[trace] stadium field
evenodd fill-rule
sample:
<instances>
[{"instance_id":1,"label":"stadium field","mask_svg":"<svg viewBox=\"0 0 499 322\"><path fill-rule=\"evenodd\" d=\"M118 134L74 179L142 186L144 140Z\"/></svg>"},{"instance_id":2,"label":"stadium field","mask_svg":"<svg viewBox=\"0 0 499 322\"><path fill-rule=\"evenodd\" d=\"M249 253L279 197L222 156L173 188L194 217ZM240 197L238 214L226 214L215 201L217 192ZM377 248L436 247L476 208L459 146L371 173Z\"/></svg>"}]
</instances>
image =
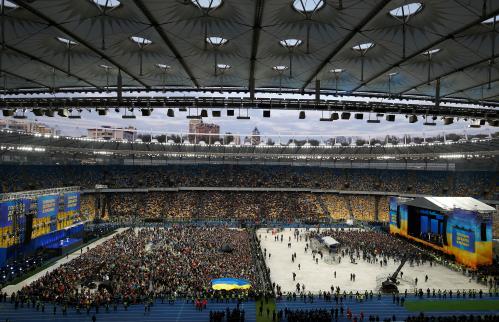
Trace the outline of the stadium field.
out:
<instances>
[{"instance_id":1,"label":"stadium field","mask_svg":"<svg viewBox=\"0 0 499 322\"><path fill-rule=\"evenodd\" d=\"M447 311L451 312L460 311L497 311L499 308L499 300L444 300L440 301L424 300L419 301L408 301L405 303L405 307L408 311L415 312L442 312Z\"/></svg>"}]
</instances>

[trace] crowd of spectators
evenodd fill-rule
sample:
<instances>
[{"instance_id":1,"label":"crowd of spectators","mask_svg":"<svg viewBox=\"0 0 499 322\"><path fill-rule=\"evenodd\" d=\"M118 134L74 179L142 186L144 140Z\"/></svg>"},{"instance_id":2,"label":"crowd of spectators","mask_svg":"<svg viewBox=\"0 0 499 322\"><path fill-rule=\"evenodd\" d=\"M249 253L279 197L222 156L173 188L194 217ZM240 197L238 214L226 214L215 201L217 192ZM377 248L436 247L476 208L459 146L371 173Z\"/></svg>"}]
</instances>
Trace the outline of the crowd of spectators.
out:
<instances>
[{"instance_id":1,"label":"crowd of spectators","mask_svg":"<svg viewBox=\"0 0 499 322\"><path fill-rule=\"evenodd\" d=\"M482 315L478 314L460 315L438 316L434 316L430 314L426 315L422 313L416 316L411 316L407 317L406 322L472 322L493 321L497 321L498 318L496 314L488 314Z\"/></svg>"},{"instance_id":2,"label":"crowd of spectators","mask_svg":"<svg viewBox=\"0 0 499 322\"><path fill-rule=\"evenodd\" d=\"M291 310L285 309L284 314L286 321L291 322L330 322L333 317L329 310L323 309L301 310L303 309L295 310Z\"/></svg>"},{"instance_id":3,"label":"crowd of spectators","mask_svg":"<svg viewBox=\"0 0 499 322\"><path fill-rule=\"evenodd\" d=\"M438 261L441 264L446 265L450 264L455 268L464 269L464 266L456 266L453 258L429 247L425 247L418 243L376 230L366 230L354 229L350 230L336 229L323 229L320 233L312 232L310 237L321 237L330 236L336 240L341 246L337 251L337 255L354 262L361 260L374 265L385 265L392 260L398 263L405 259L410 266L419 265L430 263L431 266ZM499 282L499 273L497 265L480 267L474 271L466 272L469 277L485 284L491 289L497 289ZM417 287L417 280L414 285Z\"/></svg>"},{"instance_id":4,"label":"crowd of spectators","mask_svg":"<svg viewBox=\"0 0 499 322\"><path fill-rule=\"evenodd\" d=\"M348 196L352 211L352 216L358 220L365 221L371 221L375 216L375 196Z\"/></svg>"},{"instance_id":5,"label":"crowd of spectators","mask_svg":"<svg viewBox=\"0 0 499 322\"><path fill-rule=\"evenodd\" d=\"M210 283L212 279L224 277L242 278L248 280L255 290L259 290L259 280L256 275L253 250L249 241L249 233L245 230L222 227L201 227L185 225L179 225L168 228L156 228L128 229L49 273L22 289L16 297L33 302L40 301L50 301L62 304L69 304L84 307L104 305L114 303L132 304L141 302L146 303L158 298L182 297L193 298L205 298L212 295Z\"/></svg>"},{"instance_id":6,"label":"crowd of spectators","mask_svg":"<svg viewBox=\"0 0 499 322\"><path fill-rule=\"evenodd\" d=\"M424 194L482 197L486 196L490 199L494 199L496 192L496 175L491 175L491 172L463 172L354 169L338 169L313 167L238 165L211 165L127 166L22 166L2 165L0 173L1 191L7 192L76 185L86 188L94 188L96 184L106 185L110 188L173 187L255 187L278 188L314 188L338 190L366 191L405 192Z\"/></svg>"},{"instance_id":7,"label":"crowd of spectators","mask_svg":"<svg viewBox=\"0 0 499 322\"><path fill-rule=\"evenodd\" d=\"M297 220L302 221L315 221L322 220L325 216L320 205L314 195L305 193L289 192L237 192L204 191L175 192L124 193L116 193L108 194L109 202L109 217L135 216L146 219L171 219L175 220L192 219L217 220L239 220L256 222L265 221L293 222Z\"/></svg>"},{"instance_id":8,"label":"crowd of spectators","mask_svg":"<svg viewBox=\"0 0 499 322\"><path fill-rule=\"evenodd\" d=\"M351 258L354 261L362 259L366 262L379 265L378 261L385 264L390 260L400 261L406 257L410 264L421 264L432 259L430 256L413 245L396 238L391 235L373 230L334 230L328 229L322 231L319 235L320 237L331 236L340 243L341 247L339 253ZM315 236L314 232L311 236Z\"/></svg>"},{"instance_id":9,"label":"crowd of spectators","mask_svg":"<svg viewBox=\"0 0 499 322\"><path fill-rule=\"evenodd\" d=\"M322 199L330 215L333 219L340 220L346 220L351 217L349 208L348 203L349 203L347 197L344 195L327 194L321 196Z\"/></svg>"}]
</instances>

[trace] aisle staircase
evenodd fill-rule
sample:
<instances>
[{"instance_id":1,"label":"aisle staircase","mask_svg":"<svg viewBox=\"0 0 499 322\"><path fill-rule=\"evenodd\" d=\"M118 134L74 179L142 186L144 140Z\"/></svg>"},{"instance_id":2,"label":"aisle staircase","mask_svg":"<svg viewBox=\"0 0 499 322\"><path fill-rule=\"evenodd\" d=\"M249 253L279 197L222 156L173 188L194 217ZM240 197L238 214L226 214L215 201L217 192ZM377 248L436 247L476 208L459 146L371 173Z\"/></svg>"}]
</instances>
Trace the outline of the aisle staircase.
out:
<instances>
[{"instance_id":1,"label":"aisle staircase","mask_svg":"<svg viewBox=\"0 0 499 322\"><path fill-rule=\"evenodd\" d=\"M355 219L353 213L351 202L351 200L350 196L344 196L344 197L346 200L348 210L349 214L349 218L353 220Z\"/></svg>"}]
</instances>

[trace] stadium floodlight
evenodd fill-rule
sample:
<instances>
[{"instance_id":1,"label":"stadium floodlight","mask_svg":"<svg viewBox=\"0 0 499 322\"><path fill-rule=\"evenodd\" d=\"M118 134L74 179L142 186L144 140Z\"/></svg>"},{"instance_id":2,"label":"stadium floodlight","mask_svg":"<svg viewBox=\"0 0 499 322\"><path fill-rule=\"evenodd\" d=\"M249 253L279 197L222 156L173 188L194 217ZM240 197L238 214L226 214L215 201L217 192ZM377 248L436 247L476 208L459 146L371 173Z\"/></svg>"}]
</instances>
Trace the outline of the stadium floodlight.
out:
<instances>
[{"instance_id":1,"label":"stadium floodlight","mask_svg":"<svg viewBox=\"0 0 499 322\"><path fill-rule=\"evenodd\" d=\"M150 108L143 108L145 109L141 109L142 116L146 117L151 115L152 111L154 110Z\"/></svg>"},{"instance_id":2,"label":"stadium floodlight","mask_svg":"<svg viewBox=\"0 0 499 322\"><path fill-rule=\"evenodd\" d=\"M472 121L469 126L471 128L479 128L481 127L480 122L481 121Z\"/></svg>"},{"instance_id":3,"label":"stadium floodlight","mask_svg":"<svg viewBox=\"0 0 499 322\"><path fill-rule=\"evenodd\" d=\"M170 117L174 117L174 109L170 108L167 110L167 116Z\"/></svg>"},{"instance_id":4,"label":"stadium floodlight","mask_svg":"<svg viewBox=\"0 0 499 322\"><path fill-rule=\"evenodd\" d=\"M28 117L25 114L25 113L24 109L23 109L21 114L14 114L13 118L18 119L25 119Z\"/></svg>"},{"instance_id":5,"label":"stadium floodlight","mask_svg":"<svg viewBox=\"0 0 499 322\"><path fill-rule=\"evenodd\" d=\"M58 113L57 111L58 116L63 117L68 117L69 113L67 109L65 108L62 108L58 109Z\"/></svg>"},{"instance_id":6,"label":"stadium floodlight","mask_svg":"<svg viewBox=\"0 0 499 322\"><path fill-rule=\"evenodd\" d=\"M417 116L415 115L411 115L408 117L409 123L416 123L418 120Z\"/></svg>"},{"instance_id":7,"label":"stadium floodlight","mask_svg":"<svg viewBox=\"0 0 499 322\"><path fill-rule=\"evenodd\" d=\"M103 108L105 109L97 109L97 112L99 116L103 116L107 115L107 109Z\"/></svg>"},{"instance_id":8,"label":"stadium floodlight","mask_svg":"<svg viewBox=\"0 0 499 322\"><path fill-rule=\"evenodd\" d=\"M445 125L449 125L454 123L454 118L452 117L445 117L443 120L443 124Z\"/></svg>"},{"instance_id":9,"label":"stadium floodlight","mask_svg":"<svg viewBox=\"0 0 499 322\"><path fill-rule=\"evenodd\" d=\"M33 110L32 108L32 113L36 116L43 116L44 114L44 113L43 109L38 108L34 108Z\"/></svg>"},{"instance_id":10,"label":"stadium floodlight","mask_svg":"<svg viewBox=\"0 0 499 322\"><path fill-rule=\"evenodd\" d=\"M299 119L305 119L306 117L305 111L300 111L299 114Z\"/></svg>"},{"instance_id":11,"label":"stadium floodlight","mask_svg":"<svg viewBox=\"0 0 499 322\"><path fill-rule=\"evenodd\" d=\"M342 112L341 115L341 119L344 120L349 120L351 116L351 113L349 112Z\"/></svg>"},{"instance_id":12,"label":"stadium floodlight","mask_svg":"<svg viewBox=\"0 0 499 322\"><path fill-rule=\"evenodd\" d=\"M15 111L15 109L3 109L2 111L2 115L5 117L10 117L14 115Z\"/></svg>"},{"instance_id":13,"label":"stadium floodlight","mask_svg":"<svg viewBox=\"0 0 499 322\"><path fill-rule=\"evenodd\" d=\"M499 120L497 119L495 120L488 120L488 124L493 127L498 127L499 125Z\"/></svg>"}]
</instances>

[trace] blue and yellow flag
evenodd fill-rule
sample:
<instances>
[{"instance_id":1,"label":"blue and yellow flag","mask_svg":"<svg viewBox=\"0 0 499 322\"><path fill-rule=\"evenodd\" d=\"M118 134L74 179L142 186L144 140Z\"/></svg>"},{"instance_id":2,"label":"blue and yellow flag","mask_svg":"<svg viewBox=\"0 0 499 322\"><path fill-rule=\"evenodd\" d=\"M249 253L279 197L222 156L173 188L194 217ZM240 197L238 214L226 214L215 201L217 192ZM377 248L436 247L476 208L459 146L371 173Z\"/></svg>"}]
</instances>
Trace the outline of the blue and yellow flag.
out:
<instances>
[{"instance_id":1,"label":"blue and yellow flag","mask_svg":"<svg viewBox=\"0 0 499 322\"><path fill-rule=\"evenodd\" d=\"M211 281L212 287L212 289L217 290L225 290L244 289L248 289L252 286L251 285L248 281L243 279L229 278L218 278L220 279L215 279Z\"/></svg>"}]
</instances>

